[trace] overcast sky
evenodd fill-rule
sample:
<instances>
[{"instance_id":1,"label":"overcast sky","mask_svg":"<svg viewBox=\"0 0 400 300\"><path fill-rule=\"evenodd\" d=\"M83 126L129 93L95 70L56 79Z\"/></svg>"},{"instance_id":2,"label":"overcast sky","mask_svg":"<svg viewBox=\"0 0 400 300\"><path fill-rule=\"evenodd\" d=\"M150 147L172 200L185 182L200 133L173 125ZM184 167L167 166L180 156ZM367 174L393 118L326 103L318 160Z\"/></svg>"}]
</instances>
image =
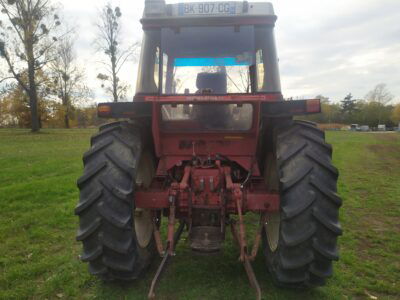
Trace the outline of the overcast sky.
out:
<instances>
[{"instance_id":1,"label":"overcast sky","mask_svg":"<svg viewBox=\"0 0 400 300\"><path fill-rule=\"evenodd\" d=\"M357 98L361 98L378 83L386 83L389 89L395 96L395 102L400 101L400 0L272 0L278 18L275 35L276 35L281 74L282 90L285 97L313 97L320 94L330 97L333 101L339 101L350 92ZM77 27L79 35L76 45L76 50L85 69L90 87L95 91L97 101L105 100L96 76L101 70L96 62L99 58L94 55L93 41L96 37L94 24L100 8L109 1L99 0L61 0L65 19L72 25ZM124 42L128 44L141 39L141 27L139 21L143 12L144 0L114 0L111 4L120 6L122 13L122 25L124 33ZM129 98L133 95L136 82L137 65L133 62L128 62L123 70L122 79L130 83L132 87ZM166 3L187 2L194 1L170 1Z\"/></svg>"}]
</instances>

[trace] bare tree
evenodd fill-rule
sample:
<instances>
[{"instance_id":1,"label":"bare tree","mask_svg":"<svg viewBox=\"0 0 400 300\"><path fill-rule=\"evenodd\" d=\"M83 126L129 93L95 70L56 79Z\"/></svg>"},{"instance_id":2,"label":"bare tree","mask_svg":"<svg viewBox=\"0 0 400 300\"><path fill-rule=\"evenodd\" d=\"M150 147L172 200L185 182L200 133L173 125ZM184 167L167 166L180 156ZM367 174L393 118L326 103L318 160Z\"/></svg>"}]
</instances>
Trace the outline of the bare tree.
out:
<instances>
[{"instance_id":1,"label":"bare tree","mask_svg":"<svg viewBox=\"0 0 400 300\"><path fill-rule=\"evenodd\" d=\"M76 56L74 50L74 41L72 36L68 35L66 37L62 38L56 48L56 58L50 63L51 75L54 81L54 89L57 96L61 99L64 112L64 120L65 128L70 128L69 119L70 121L71 108L76 104L90 97L90 91L84 83L85 75L82 69L79 68L76 61Z\"/></svg>"},{"instance_id":2,"label":"bare tree","mask_svg":"<svg viewBox=\"0 0 400 300\"><path fill-rule=\"evenodd\" d=\"M376 102L385 105L392 101L394 97L389 91L386 84L384 83L379 83L381 84L376 85L374 89L369 92L366 96L366 100L372 102Z\"/></svg>"},{"instance_id":3,"label":"bare tree","mask_svg":"<svg viewBox=\"0 0 400 300\"><path fill-rule=\"evenodd\" d=\"M330 98L328 97L326 97L320 94L314 97L316 98L314 99L318 99L322 102L320 103L324 103L329 104L330 102Z\"/></svg>"},{"instance_id":4,"label":"bare tree","mask_svg":"<svg viewBox=\"0 0 400 300\"><path fill-rule=\"evenodd\" d=\"M240 93L249 93L251 87L250 74L248 69L244 68L239 68L235 66L205 66L201 68L202 72L214 73L219 72L225 73L227 76L228 82L227 86L228 90L235 90Z\"/></svg>"},{"instance_id":5,"label":"bare tree","mask_svg":"<svg viewBox=\"0 0 400 300\"><path fill-rule=\"evenodd\" d=\"M5 65L1 65L0 63L0 87L2 87L8 83L9 82L15 80L14 76L6 75L7 73L6 71L7 67ZM0 42L1 44L1 40ZM1 60L0 62L1 64Z\"/></svg>"},{"instance_id":6,"label":"bare tree","mask_svg":"<svg viewBox=\"0 0 400 300\"><path fill-rule=\"evenodd\" d=\"M58 15L54 13L55 9L51 4L50 0L0 0L0 8L4 18L0 24L0 56L6 61L9 72L22 88L29 98L29 102L31 115L31 127L33 132L39 131L40 125L38 110L38 86L40 83L37 79L36 73L40 70L52 59L50 53L58 39L51 35L60 24ZM28 80L24 80L22 75L26 71Z\"/></svg>"},{"instance_id":7,"label":"bare tree","mask_svg":"<svg viewBox=\"0 0 400 300\"><path fill-rule=\"evenodd\" d=\"M2 97L2 96L10 89L12 84L15 82L15 78L12 76L8 75L7 70L8 69L6 65L5 61L4 61L0 59L0 101Z\"/></svg>"},{"instance_id":8,"label":"bare tree","mask_svg":"<svg viewBox=\"0 0 400 300\"><path fill-rule=\"evenodd\" d=\"M96 50L107 57L107 62L103 62L105 73L99 73L97 77L102 82L102 86L108 93L112 95L114 103L120 99L124 98L129 87L129 85L121 81L118 75L127 60L136 54L139 45L137 42L126 48L122 48L121 43L121 28L120 19L122 15L119 7L112 8L111 4L107 4L100 13L99 17L100 21L96 24L98 31L98 37L95 42Z\"/></svg>"},{"instance_id":9,"label":"bare tree","mask_svg":"<svg viewBox=\"0 0 400 300\"><path fill-rule=\"evenodd\" d=\"M381 83L377 85L376 85L374 89L369 92L368 93L365 97L367 101L372 102L374 102L379 104L379 110L378 123L380 124L381 122L382 112L385 105L386 105L394 99L394 97L389 91L386 84L385 83Z\"/></svg>"}]
</instances>

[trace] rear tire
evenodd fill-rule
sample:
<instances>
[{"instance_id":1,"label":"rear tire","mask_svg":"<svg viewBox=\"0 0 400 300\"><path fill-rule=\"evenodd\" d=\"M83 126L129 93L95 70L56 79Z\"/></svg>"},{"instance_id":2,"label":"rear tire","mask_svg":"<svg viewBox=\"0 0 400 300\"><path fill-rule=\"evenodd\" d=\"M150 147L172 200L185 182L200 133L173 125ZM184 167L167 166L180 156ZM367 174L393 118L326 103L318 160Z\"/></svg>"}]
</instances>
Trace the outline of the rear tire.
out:
<instances>
[{"instance_id":1,"label":"rear tire","mask_svg":"<svg viewBox=\"0 0 400 300\"><path fill-rule=\"evenodd\" d=\"M276 284L281 286L299 288L325 285L325 279L332 275L332 261L338 260L337 237L343 233L338 221L339 211L342 201L336 193L338 171L331 163L332 147L325 142L324 132L316 128L315 124L303 121L290 121L275 129L274 140L278 176L280 180L279 188L281 197L281 208L279 213L269 215L264 231L264 249L268 268ZM270 236L265 236L267 232Z\"/></svg>"},{"instance_id":2,"label":"rear tire","mask_svg":"<svg viewBox=\"0 0 400 300\"><path fill-rule=\"evenodd\" d=\"M143 237L142 231L138 240L135 227L134 192L136 184L136 176L144 167L142 162L144 157L149 157L143 146L140 130L127 122L116 122L100 127L100 132L91 138L91 149L83 155L84 173L77 183L80 190L80 201L74 212L79 216L79 228L76 240L83 242L83 253L80 260L89 263L89 270L91 274L96 275L105 280L111 280L115 279L130 280L140 277L153 259L156 250L152 230L143 232L149 236ZM154 168L154 163L150 166L145 162L145 170ZM152 218L151 214L145 214L141 215ZM147 180L152 173L147 172ZM148 220L142 224L149 224Z\"/></svg>"}]
</instances>

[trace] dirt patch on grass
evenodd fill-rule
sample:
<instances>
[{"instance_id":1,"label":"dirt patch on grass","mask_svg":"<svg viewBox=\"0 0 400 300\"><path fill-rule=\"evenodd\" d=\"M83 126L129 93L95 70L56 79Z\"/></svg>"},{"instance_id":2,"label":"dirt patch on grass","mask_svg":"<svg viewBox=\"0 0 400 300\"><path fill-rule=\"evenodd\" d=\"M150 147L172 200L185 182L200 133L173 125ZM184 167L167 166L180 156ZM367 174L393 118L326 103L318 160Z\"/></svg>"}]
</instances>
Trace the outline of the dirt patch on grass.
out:
<instances>
[{"instance_id":1,"label":"dirt patch on grass","mask_svg":"<svg viewBox=\"0 0 400 300\"><path fill-rule=\"evenodd\" d=\"M368 223L370 228L374 231L378 233L389 232L400 232L399 224L399 220L397 217L393 217L385 215L382 212L382 214L374 216L364 217L365 218L364 223L366 227Z\"/></svg>"},{"instance_id":2,"label":"dirt patch on grass","mask_svg":"<svg viewBox=\"0 0 400 300\"><path fill-rule=\"evenodd\" d=\"M386 145L384 144L372 144L374 145L369 145L368 148L372 151L379 154L390 154L394 153L396 154L400 152L400 146L395 145L391 144Z\"/></svg>"},{"instance_id":3,"label":"dirt patch on grass","mask_svg":"<svg viewBox=\"0 0 400 300\"><path fill-rule=\"evenodd\" d=\"M400 145L390 144L374 144L372 145L368 145L367 148L372 152L378 156L380 161L383 162L386 167L392 167L390 166L397 168L400 164Z\"/></svg>"},{"instance_id":4,"label":"dirt patch on grass","mask_svg":"<svg viewBox=\"0 0 400 300\"><path fill-rule=\"evenodd\" d=\"M375 137L377 140L386 141L400 141L400 135L396 132L375 132Z\"/></svg>"},{"instance_id":5,"label":"dirt patch on grass","mask_svg":"<svg viewBox=\"0 0 400 300\"><path fill-rule=\"evenodd\" d=\"M358 223L360 228L354 231L357 233L357 247L359 251L359 255L365 259L378 259L375 256L370 254L370 249L382 247L387 243L395 243L392 237L400 233L400 225L399 218L395 217L387 216L383 212L380 214L371 214L360 216Z\"/></svg>"}]
</instances>

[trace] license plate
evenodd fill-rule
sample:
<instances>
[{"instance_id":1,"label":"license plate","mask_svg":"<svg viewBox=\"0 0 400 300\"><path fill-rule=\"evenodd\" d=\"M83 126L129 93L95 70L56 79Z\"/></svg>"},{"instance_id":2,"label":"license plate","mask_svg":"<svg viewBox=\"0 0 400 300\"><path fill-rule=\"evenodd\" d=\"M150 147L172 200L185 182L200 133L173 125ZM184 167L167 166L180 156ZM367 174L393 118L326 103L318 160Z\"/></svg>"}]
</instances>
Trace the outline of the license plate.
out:
<instances>
[{"instance_id":1,"label":"license plate","mask_svg":"<svg viewBox=\"0 0 400 300\"><path fill-rule=\"evenodd\" d=\"M194 15L233 15L237 13L237 8L235 2L201 2L197 3L179 3L179 16Z\"/></svg>"}]
</instances>

